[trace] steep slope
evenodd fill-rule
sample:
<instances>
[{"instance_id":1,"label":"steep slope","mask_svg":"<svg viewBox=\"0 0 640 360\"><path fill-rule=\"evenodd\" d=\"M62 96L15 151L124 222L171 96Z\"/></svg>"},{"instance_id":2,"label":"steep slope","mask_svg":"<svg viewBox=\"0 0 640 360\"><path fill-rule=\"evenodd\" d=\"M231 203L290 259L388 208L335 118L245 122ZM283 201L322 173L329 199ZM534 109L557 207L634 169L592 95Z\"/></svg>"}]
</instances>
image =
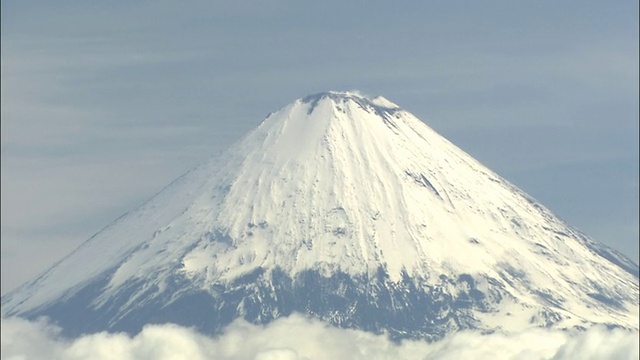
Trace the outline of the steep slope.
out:
<instances>
[{"instance_id":1,"label":"steep slope","mask_svg":"<svg viewBox=\"0 0 640 360\"><path fill-rule=\"evenodd\" d=\"M562 222L541 205L460 150L409 113L384 98L369 99L355 93L328 92L301 99L268 116L255 130L223 155L181 177L141 207L119 218L45 273L2 299L2 314L32 317L46 314L60 323L68 333L109 329L137 332L144 323L172 321L214 333L240 315L253 322L266 322L295 311L306 312L340 326L390 332L393 336L432 338L462 328L517 330L528 326L585 327L599 323L638 329L638 266Z\"/></svg>"}]
</instances>

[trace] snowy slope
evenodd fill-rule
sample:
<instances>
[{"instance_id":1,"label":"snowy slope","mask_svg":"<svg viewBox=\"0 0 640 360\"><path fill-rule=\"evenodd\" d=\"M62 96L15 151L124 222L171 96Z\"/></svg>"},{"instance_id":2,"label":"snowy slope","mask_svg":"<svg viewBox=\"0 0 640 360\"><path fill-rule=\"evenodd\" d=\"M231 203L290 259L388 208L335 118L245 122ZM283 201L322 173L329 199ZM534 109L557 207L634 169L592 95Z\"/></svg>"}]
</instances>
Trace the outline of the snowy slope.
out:
<instances>
[{"instance_id":1,"label":"snowy slope","mask_svg":"<svg viewBox=\"0 0 640 360\"><path fill-rule=\"evenodd\" d=\"M421 289L438 289L453 299L461 293L481 292L482 305L467 314L478 328L516 330L535 325L551 325L562 328L603 323L638 329L638 266L562 222L541 205L469 156L409 113L382 97L369 99L356 93L328 92L301 99L268 116L255 130L224 154L187 173L139 208L118 219L45 273L2 299L2 314L30 316L50 313L46 310L77 297L92 285L92 298L84 302L94 310L114 306L114 298L122 298L109 325L139 311L145 304L162 301L165 306L178 300L182 294L198 291L215 298L249 275L260 273L259 281L274 287L273 272L284 273L291 282L312 270L326 279L339 274L356 279L372 279L382 270L388 278L383 284L391 291L410 280ZM246 314L248 310L238 307L236 316ZM464 328L460 321L450 329Z\"/></svg>"}]
</instances>

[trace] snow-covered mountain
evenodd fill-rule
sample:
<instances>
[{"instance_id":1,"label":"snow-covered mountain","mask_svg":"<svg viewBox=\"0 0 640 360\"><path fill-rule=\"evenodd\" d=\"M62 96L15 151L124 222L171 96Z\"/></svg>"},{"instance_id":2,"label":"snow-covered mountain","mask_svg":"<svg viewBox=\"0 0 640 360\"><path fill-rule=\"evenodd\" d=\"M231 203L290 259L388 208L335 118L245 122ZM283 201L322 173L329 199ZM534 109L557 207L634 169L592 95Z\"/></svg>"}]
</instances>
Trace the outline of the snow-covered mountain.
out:
<instances>
[{"instance_id":1,"label":"snow-covered mountain","mask_svg":"<svg viewBox=\"0 0 640 360\"><path fill-rule=\"evenodd\" d=\"M409 113L382 97L370 99L352 92L326 92L301 99L268 116L253 132L220 156L182 176L136 210L122 216L41 275L2 298L2 314L33 318L44 314L60 324L68 335L107 329L136 333L147 323L174 322L214 334L238 316L259 324L300 311L339 326L389 333L396 338L437 338L448 332L466 328L513 331L533 326L572 328L601 324L639 329L638 266L614 250L596 242L558 219L550 211L459 149Z\"/></svg>"}]
</instances>

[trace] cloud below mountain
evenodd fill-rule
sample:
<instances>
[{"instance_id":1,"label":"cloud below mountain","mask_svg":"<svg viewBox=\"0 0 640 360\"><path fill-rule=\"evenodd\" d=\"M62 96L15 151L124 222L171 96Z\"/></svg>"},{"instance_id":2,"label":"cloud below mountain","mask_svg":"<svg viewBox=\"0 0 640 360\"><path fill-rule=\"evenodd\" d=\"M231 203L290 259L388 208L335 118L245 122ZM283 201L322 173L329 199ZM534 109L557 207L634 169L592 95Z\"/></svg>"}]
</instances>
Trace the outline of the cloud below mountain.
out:
<instances>
[{"instance_id":1,"label":"cloud below mountain","mask_svg":"<svg viewBox=\"0 0 640 360\"><path fill-rule=\"evenodd\" d=\"M244 359L267 360L328 359L435 359L443 360L467 358L482 359L548 359L553 360L576 359L636 359L640 358L638 333L618 329L610 330L603 327L595 327L577 334L537 328L514 334L497 334L483 335L477 332L461 332L431 344L420 341L391 342L387 337L356 330L339 329L299 315L294 315L274 321L266 326L253 325L241 320L235 320L219 337L213 338L198 333L191 329L171 324L146 326L138 335L131 337L123 333L96 333L73 339L62 338L57 327L42 320L32 322L17 318L2 319L1 336L1 359L46 359L67 360L90 359L193 359Z\"/></svg>"}]
</instances>

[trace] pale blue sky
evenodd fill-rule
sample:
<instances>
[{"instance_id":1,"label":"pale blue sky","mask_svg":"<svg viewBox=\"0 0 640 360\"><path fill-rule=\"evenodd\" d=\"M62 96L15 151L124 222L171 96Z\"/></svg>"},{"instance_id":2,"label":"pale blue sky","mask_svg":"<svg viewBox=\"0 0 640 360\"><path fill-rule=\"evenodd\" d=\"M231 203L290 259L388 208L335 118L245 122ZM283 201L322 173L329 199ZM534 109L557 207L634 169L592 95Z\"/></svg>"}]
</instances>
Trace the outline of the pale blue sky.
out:
<instances>
[{"instance_id":1,"label":"pale blue sky","mask_svg":"<svg viewBox=\"0 0 640 360\"><path fill-rule=\"evenodd\" d=\"M179 175L231 144L261 121L265 115L296 99L319 91L357 89L365 93L384 96L418 116L437 131L550 208L555 213L584 232L638 260L638 1L408 1L401 4L383 1L336 1L312 2L278 1L132 1L90 2L86 1L2 1L2 294L33 276L123 213L133 208Z\"/></svg>"}]
</instances>

